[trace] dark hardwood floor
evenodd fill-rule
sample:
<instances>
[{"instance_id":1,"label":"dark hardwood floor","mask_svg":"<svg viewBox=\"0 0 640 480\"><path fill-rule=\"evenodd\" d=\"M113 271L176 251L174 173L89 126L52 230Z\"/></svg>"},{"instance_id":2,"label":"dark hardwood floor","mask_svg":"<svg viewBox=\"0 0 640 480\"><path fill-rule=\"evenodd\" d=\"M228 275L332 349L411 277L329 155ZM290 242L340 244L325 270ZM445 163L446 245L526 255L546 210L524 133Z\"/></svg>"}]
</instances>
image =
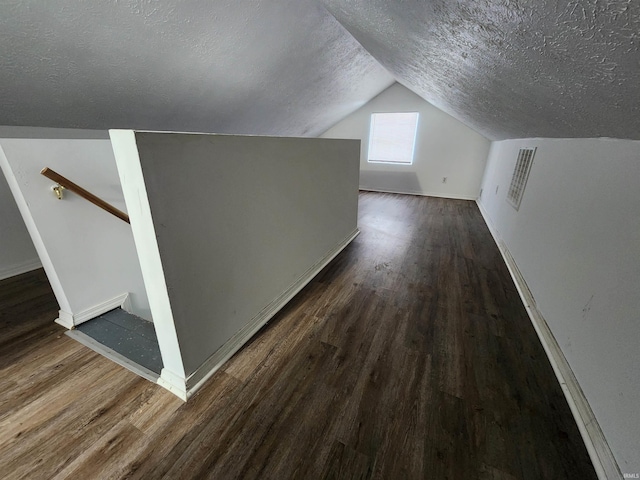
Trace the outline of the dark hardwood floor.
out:
<instances>
[{"instance_id":1,"label":"dark hardwood floor","mask_svg":"<svg viewBox=\"0 0 640 480\"><path fill-rule=\"evenodd\" d=\"M565 399L492 238L473 202L387 194L361 193L359 237L186 404L61 334L64 330L52 323L58 308L41 271L0 282L0 479L99 478L330 479L596 479L595 473Z\"/></svg>"}]
</instances>

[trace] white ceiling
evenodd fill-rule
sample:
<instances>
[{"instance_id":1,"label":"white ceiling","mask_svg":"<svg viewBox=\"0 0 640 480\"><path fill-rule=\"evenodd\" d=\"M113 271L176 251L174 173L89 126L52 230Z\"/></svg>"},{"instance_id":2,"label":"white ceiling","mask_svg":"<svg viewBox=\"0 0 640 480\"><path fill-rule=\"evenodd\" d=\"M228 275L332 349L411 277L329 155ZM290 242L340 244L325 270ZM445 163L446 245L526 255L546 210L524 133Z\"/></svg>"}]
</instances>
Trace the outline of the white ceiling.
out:
<instances>
[{"instance_id":1,"label":"white ceiling","mask_svg":"<svg viewBox=\"0 0 640 480\"><path fill-rule=\"evenodd\" d=\"M395 80L491 139L535 137L611 137L640 139L640 0L366 0L108 0L81 2L74 0L3 0L0 4L0 124L88 128L117 128L287 135L317 135L388 87Z\"/></svg>"},{"instance_id":2,"label":"white ceiling","mask_svg":"<svg viewBox=\"0 0 640 480\"><path fill-rule=\"evenodd\" d=\"M371 0L359 2L348 0L322 0L327 7L367 50L403 84L425 99L491 139L542 137L612 137L640 139L640 0Z\"/></svg>"},{"instance_id":3,"label":"white ceiling","mask_svg":"<svg viewBox=\"0 0 640 480\"><path fill-rule=\"evenodd\" d=\"M17 125L92 128L131 128L161 130L288 135L318 135L393 83L393 79L322 6L313 0L128 0L107 0L80 2L75 0L3 0L0 5L0 125Z\"/></svg>"}]
</instances>

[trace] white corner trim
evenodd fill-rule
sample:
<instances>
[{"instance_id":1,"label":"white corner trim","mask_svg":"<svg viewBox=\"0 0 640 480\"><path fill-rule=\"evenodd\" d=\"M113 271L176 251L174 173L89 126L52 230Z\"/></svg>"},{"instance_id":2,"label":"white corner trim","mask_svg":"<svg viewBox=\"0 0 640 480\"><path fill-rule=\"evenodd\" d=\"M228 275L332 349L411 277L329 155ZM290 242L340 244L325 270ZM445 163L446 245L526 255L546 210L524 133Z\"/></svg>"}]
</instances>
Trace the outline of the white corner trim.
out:
<instances>
[{"instance_id":1,"label":"white corner trim","mask_svg":"<svg viewBox=\"0 0 640 480\"><path fill-rule=\"evenodd\" d=\"M151 211L134 131L130 130L109 130L113 150L126 205L131 221L131 228L152 315L164 367L180 375L184 380L185 374L182 357L162 262L157 241L153 217Z\"/></svg>"},{"instance_id":2,"label":"white corner trim","mask_svg":"<svg viewBox=\"0 0 640 480\"><path fill-rule=\"evenodd\" d=\"M0 270L0 280L8 278L28 272L42 267L41 261L37 257L35 258L10 267L6 267Z\"/></svg>"},{"instance_id":3,"label":"white corner trim","mask_svg":"<svg viewBox=\"0 0 640 480\"><path fill-rule=\"evenodd\" d=\"M189 396L187 391L186 380L179 375L172 372L165 368L162 368L161 374L156 383L171 392L182 400L186 402Z\"/></svg>"},{"instance_id":4,"label":"white corner trim","mask_svg":"<svg viewBox=\"0 0 640 480\"><path fill-rule=\"evenodd\" d=\"M74 325L73 314L70 313L62 310L59 310L59 317L54 322L70 330L74 328Z\"/></svg>"},{"instance_id":5,"label":"white corner trim","mask_svg":"<svg viewBox=\"0 0 640 480\"><path fill-rule=\"evenodd\" d=\"M193 373L186 379L186 398L190 397L230 358L303 288L349 244L356 238L360 231L356 228L353 232L332 249L301 276L284 292L268 305L214 353Z\"/></svg>"},{"instance_id":6,"label":"white corner trim","mask_svg":"<svg viewBox=\"0 0 640 480\"><path fill-rule=\"evenodd\" d=\"M519 270L515 261L491 220L488 214L480 202L476 202L505 262L532 323L555 373L578 427L596 472L599 480L605 480L622 478L622 474L608 443L580 386L558 343L543 316L539 310L524 278Z\"/></svg>"},{"instance_id":7,"label":"white corner trim","mask_svg":"<svg viewBox=\"0 0 640 480\"><path fill-rule=\"evenodd\" d=\"M371 188L372 187L359 186L359 190L364 191L386 193L392 193L410 195L433 197L442 198L462 200L467 200L476 201L478 197L476 196L445 194L429 192L408 191L390 190Z\"/></svg>"}]
</instances>

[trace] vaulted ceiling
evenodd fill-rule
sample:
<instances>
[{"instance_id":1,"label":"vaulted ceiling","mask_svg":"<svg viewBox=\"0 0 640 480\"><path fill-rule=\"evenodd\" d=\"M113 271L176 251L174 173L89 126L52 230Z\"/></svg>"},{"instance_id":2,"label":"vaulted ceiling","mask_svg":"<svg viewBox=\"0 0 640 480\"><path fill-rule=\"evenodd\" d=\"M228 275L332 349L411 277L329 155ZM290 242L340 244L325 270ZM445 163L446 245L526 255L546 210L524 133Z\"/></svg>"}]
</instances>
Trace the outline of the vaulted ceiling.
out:
<instances>
[{"instance_id":1,"label":"vaulted ceiling","mask_svg":"<svg viewBox=\"0 0 640 480\"><path fill-rule=\"evenodd\" d=\"M381 0L356 1L346 0L323 0L324 4L364 47L402 83L425 99L491 139L538 137L614 137L640 139L640 0Z\"/></svg>"},{"instance_id":2,"label":"vaulted ceiling","mask_svg":"<svg viewBox=\"0 0 640 480\"><path fill-rule=\"evenodd\" d=\"M396 81L489 138L560 137L611 137L640 139L640 2L633 0L369 0L113 0L82 2L75 0L5 0L0 3L0 125L21 125L90 128L117 128L289 135L318 135Z\"/></svg>"},{"instance_id":3,"label":"vaulted ceiling","mask_svg":"<svg viewBox=\"0 0 640 480\"><path fill-rule=\"evenodd\" d=\"M91 128L135 128L139 129L285 135L318 135L392 84L394 80L316 0L106 0L94 1L60 0L3 0L0 4L0 125L18 125Z\"/></svg>"}]
</instances>

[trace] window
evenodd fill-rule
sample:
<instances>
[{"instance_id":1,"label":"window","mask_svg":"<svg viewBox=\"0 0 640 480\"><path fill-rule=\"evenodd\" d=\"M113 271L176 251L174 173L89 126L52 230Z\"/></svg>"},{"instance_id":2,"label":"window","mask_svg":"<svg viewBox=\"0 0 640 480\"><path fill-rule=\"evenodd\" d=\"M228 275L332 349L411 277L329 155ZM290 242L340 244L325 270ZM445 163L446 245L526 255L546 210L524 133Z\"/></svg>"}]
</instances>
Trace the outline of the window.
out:
<instances>
[{"instance_id":1,"label":"window","mask_svg":"<svg viewBox=\"0 0 640 480\"><path fill-rule=\"evenodd\" d=\"M409 112L407 113L375 113L371 115L371 120L368 153L368 162L403 164L412 164L413 160L418 118L418 112Z\"/></svg>"},{"instance_id":2,"label":"window","mask_svg":"<svg viewBox=\"0 0 640 480\"><path fill-rule=\"evenodd\" d=\"M518 211L531 167L536 148L523 148L520 149L516 164L507 196L507 201Z\"/></svg>"}]
</instances>

